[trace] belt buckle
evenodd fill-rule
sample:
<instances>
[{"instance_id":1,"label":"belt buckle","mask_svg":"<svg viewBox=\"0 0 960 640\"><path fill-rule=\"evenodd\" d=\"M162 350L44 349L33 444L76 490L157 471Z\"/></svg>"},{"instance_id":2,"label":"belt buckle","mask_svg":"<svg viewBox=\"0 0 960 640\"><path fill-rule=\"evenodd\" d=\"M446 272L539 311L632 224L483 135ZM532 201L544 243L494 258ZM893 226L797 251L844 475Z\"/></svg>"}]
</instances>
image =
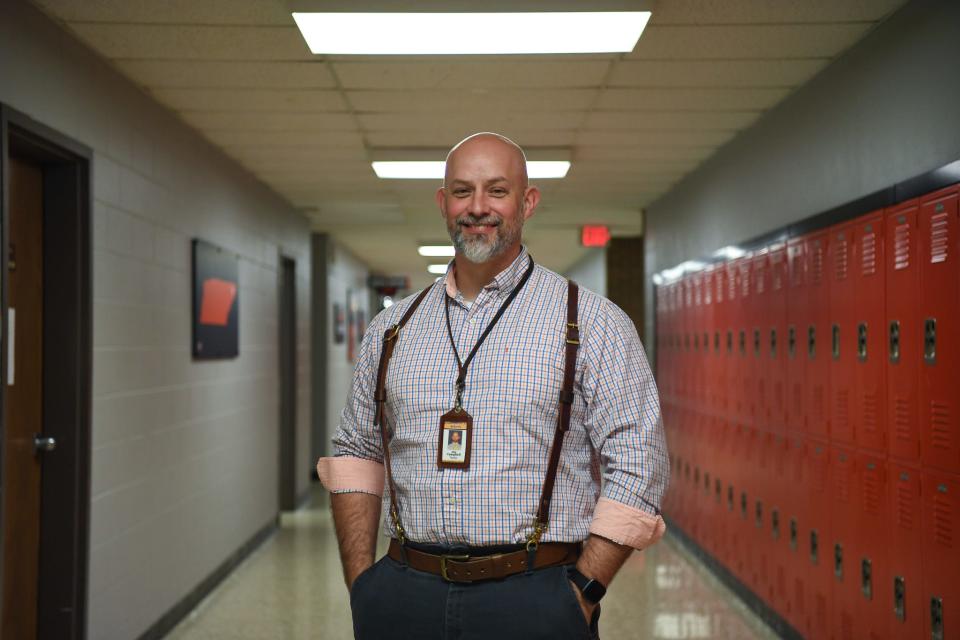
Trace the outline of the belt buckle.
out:
<instances>
[{"instance_id":1,"label":"belt buckle","mask_svg":"<svg viewBox=\"0 0 960 640\"><path fill-rule=\"evenodd\" d=\"M469 560L470 556L468 555L455 555L445 554L440 556L441 577L448 582L454 582L447 574L447 560L460 561L464 561ZM464 582L470 582L469 580Z\"/></svg>"}]
</instances>

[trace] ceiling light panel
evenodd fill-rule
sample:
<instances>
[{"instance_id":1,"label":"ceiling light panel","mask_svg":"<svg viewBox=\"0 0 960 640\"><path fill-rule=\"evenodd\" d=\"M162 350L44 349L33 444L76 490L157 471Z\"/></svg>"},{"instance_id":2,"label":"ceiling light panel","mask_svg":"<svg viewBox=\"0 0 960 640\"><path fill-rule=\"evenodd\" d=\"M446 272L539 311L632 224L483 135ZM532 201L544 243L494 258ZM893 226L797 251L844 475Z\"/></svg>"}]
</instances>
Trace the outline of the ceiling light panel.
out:
<instances>
[{"instance_id":1,"label":"ceiling light panel","mask_svg":"<svg viewBox=\"0 0 960 640\"><path fill-rule=\"evenodd\" d=\"M383 179L431 179L440 180L445 176L445 161L376 161L371 163L376 175ZM570 161L527 161L528 178L533 179L548 179L565 177L570 167Z\"/></svg>"},{"instance_id":2,"label":"ceiling light panel","mask_svg":"<svg viewBox=\"0 0 960 640\"><path fill-rule=\"evenodd\" d=\"M601 12L430 13L292 13L293 17L312 53L330 55L422 55L611 53L632 51L651 16L649 11L608 11Z\"/></svg>"},{"instance_id":3,"label":"ceiling light panel","mask_svg":"<svg viewBox=\"0 0 960 640\"><path fill-rule=\"evenodd\" d=\"M451 245L421 245L418 249L419 255L427 257L453 257L455 254L455 248Z\"/></svg>"}]
</instances>

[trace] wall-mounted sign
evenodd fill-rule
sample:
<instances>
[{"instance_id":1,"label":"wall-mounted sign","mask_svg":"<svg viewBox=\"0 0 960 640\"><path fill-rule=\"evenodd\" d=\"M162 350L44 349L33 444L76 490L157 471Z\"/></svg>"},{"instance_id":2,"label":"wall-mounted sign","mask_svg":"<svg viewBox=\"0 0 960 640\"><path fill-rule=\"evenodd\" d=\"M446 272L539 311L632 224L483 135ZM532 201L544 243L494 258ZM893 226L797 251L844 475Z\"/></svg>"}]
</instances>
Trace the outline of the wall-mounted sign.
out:
<instances>
[{"instance_id":1,"label":"wall-mounted sign","mask_svg":"<svg viewBox=\"0 0 960 640\"><path fill-rule=\"evenodd\" d=\"M584 247L604 247L609 243L610 237L609 228L605 225L584 225L581 229L581 242Z\"/></svg>"},{"instance_id":2,"label":"wall-mounted sign","mask_svg":"<svg viewBox=\"0 0 960 640\"><path fill-rule=\"evenodd\" d=\"M371 275L368 279L368 287L382 293L387 292L392 293L401 290L406 290L410 288L409 282L409 278L405 276L395 276Z\"/></svg>"},{"instance_id":3,"label":"wall-mounted sign","mask_svg":"<svg viewBox=\"0 0 960 640\"><path fill-rule=\"evenodd\" d=\"M192 352L194 359L215 359L236 357L238 353L238 256L209 243L195 239L193 243L193 287Z\"/></svg>"}]
</instances>

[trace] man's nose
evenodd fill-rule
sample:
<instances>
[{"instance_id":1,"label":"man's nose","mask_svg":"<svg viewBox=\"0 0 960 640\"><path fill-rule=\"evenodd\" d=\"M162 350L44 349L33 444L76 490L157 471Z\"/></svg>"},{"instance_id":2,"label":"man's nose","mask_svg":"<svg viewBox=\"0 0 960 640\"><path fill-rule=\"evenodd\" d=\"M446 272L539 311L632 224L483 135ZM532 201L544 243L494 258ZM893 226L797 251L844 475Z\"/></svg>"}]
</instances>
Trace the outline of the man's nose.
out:
<instances>
[{"instance_id":1,"label":"man's nose","mask_svg":"<svg viewBox=\"0 0 960 640\"><path fill-rule=\"evenodd\" d=\"M467 214L477 217L482 217L488 213L488 200L482 191L479 190L474 192L470 198Z\"/></svg>"}]
</instances>

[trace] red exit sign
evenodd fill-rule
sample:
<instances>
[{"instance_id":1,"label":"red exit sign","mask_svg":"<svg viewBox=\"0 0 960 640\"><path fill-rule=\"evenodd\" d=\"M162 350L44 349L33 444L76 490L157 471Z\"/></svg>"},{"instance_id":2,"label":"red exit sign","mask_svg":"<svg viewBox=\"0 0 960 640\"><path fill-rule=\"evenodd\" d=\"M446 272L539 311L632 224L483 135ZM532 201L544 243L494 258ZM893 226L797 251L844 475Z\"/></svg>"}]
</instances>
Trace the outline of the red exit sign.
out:
<instances>
[{"instance_id":1,"label":"red exit sign","mask_svg":"<svg viewBox=\"0 0 960 640\"><path fill-rule=\"evenodd\" d=\"M605 247L608 243L610 239L610 235L609 228L605 225L584 225L581 231L581 242L584 247Z\"/></svg>"}]
</instances>

